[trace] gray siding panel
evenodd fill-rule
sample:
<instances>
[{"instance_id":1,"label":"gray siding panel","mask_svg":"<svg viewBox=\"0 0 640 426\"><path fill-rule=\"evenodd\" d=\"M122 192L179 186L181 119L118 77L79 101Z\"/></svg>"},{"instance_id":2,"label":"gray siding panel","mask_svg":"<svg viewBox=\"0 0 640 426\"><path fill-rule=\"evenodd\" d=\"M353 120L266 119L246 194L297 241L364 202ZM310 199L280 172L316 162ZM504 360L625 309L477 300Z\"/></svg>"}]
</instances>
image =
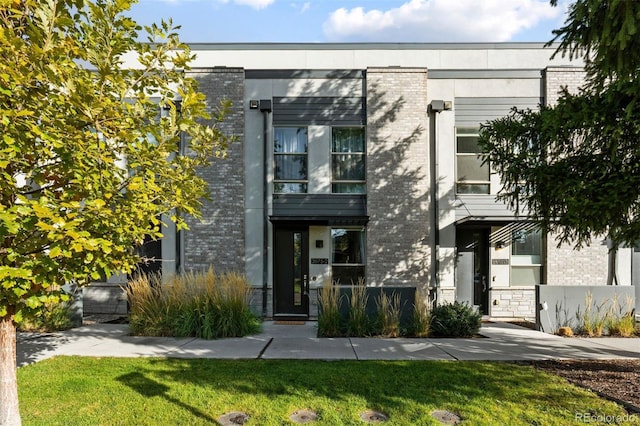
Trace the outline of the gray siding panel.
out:
<instances>
[{"instance_id":1,"label":"gray siding panel","mask_svg":"<svg viewBox=\"0 0 640 426\"><path fill-rule=\"evenodd\" d=\"M462 70L452 69L435 69L431 68L429 71L429 79L504 79L541 79L542 71L539 69L477 69Z\"/></svg>"},{"instance_id":2,"label":"gray siding panel","mask_svg":"<svg viewBox=\"0 0 640 426\"><path fill-rule=\"evenodd\" d=\"M520 109L528 109L537 110L539 105L543 103L543 99L539 97L490 98L455 98L455 118L456 126L463 127L478 127L481 123L508 115L514 106Z\"/></svg>"},{"instance_id":3,"label":"gray siding panel","mask_svg":"<svg viewBox=\"0 0 640 426\"><path fill-rule=\"evenodd\" d=\"M346 194L335 195L331 194L273 194L273 217L299 218L318 218L316 219L342 217L346 218L355 217L362 217L366 216L366 195L356 194L352 195Z\"/></svg>"},{"instance_id":4,"label":"gray siding panel","mask_svg":"<svg viewBox=\"0 0 640 426\"><path fill-rule=\"evenodd\" d=\"M309 125L365 125L365 116L364 99L360 97L274 97L273 101L273 125L294 125L298 126Z\"/></svg>"},{"instance_id":5,"label":"gray siding panel","mask_svg":"<svg viewBox=\"0 0 640 426\"><path fill-rule=\"evenodd\" d=\"M245 79L362 79L365 73L363 70L245 70Z\"/></svg>"}]
</instances>

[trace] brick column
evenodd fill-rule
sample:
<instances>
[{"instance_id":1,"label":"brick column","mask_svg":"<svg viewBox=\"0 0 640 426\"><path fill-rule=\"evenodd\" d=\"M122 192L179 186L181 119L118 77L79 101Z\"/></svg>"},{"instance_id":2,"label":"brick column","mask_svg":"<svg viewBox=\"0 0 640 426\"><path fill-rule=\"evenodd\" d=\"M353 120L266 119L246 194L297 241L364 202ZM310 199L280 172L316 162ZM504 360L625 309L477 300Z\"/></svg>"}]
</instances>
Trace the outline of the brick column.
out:
<instances>
[{"instance_id":1,"label":"brick column","mask_svg":"<svg viewBox=\"0 0 640 426\"><path fill-rule=\"evenodd\" d=\"M580 250L574 250L572 245L564 245L558 248L558 242L554 235L547 235L547 256L546 260L547 272L547 284L554 285L602 285L606 283L608 266L607 261L608 248L599 240L595 239L590 246L584 247ZM586 74L583 68L571 67L548 67L545 71L545 99L547 105L553 105L558 101L561 88L567 87L570 93L577 93L579 88L584 84Z\"/></svg>"},{"instance_id":2,"label":"brick column","mask_svg":"<svg viewBox=\"0 0 640 426\"><path fill-rule=\"evenodd\" d=\"M200 91L206 95L208 107L213 112L224 98L232 101L232 109L220 126L224 133L235 135L236 141L229 147L226 158L213 160L211 166L201 171L201 175L209 185L211 200L204 201L201 221L190 218L188 222L190 230L185 232L184 243L184 258L183 263L185 270L201 270L213 266L217 272L234 271L244 273L244 228L244 160L243 156L244 138L244 70L239 68L211 68L189 70L188 75L198 81Z\"/></svg>"},{"instance_id":3,"label":"brick column","mask_svg":"<svg viewBox=\"0 0 640 426\"><path fill-rule=\"evenodd\" d=\"M429 157L427 110L427 69L383 68L368 68L366 77L367 119L367 210L370 220L367 229L367 283L374 286L391 285L426 287L428 283L430 262L429 235Z\"/></svg>"}]
</instances>

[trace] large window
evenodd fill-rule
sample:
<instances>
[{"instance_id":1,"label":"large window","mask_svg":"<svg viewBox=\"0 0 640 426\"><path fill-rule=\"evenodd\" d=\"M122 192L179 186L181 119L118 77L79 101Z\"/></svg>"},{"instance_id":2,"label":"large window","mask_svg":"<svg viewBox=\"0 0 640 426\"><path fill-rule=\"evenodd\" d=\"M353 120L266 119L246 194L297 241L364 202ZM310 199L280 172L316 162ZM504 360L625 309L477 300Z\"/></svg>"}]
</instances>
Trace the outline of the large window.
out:
<instances>
[{"instance_id":1,"label":"large window","mask_svg":"<svg viewBox=\"0 0 640 426\"><path fill-rule=\"evenodd\" d=\"M490 194L490 169L488 163L483 164L482 153L478 144L478 129L470 128L456 128L456 192L459 194Z\"/></svg>"},{"instance_id":2,"label":"large window","mask_svg":"<svg viewBox=\"0 0 640 426\"><path fill-rule=\"evenodd\" d=\"M366 193L365 160L365 145L364 128L359 127L357 128L332 128L332 152L331 156L332 184L332 193Z\"/></svg>"},{"instance_id":3,"label":"large window","mask_svg":"<svg viewBox=\"0 0 640 426\"><path fill-rule=\"evenodd\" d=\"M342 285L346 285L357 284L361 278L363 281L365 277L365 233L364 229L351 229L335 228L331 230L332 246L332 280Z\"/></svg>"},{"instance_id":4,"label":"large window","mask_svg":"<svg viewBox=\"0 0 640 426\"><path fill-rule=\"evenodd\" d=\"M306 128L278 127L274 129L274 193L306 193L308 184L308 137Z\"/></svg>"},{"instance_id":5,"label":"large window","mask_svg":"<svg viewBox=\"0 0 640 426\"><path fill-rule=\"evenodd\" d=\"M542 239L541 232L536 229L522 229L512 231L511 254L511 285L516 286L532 286L541 283L542 255Z\"/></svg>"}]
</instances>

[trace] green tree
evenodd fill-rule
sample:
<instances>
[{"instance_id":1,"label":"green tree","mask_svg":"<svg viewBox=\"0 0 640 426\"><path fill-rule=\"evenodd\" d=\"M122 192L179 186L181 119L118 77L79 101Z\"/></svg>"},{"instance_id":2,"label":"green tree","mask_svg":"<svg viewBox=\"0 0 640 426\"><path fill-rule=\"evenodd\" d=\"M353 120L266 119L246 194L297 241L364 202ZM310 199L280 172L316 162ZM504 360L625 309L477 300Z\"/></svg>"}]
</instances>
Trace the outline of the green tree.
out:
<instances>
[{"instance_id":1,"label":"green tree","mask_svg":"<svg viewBox=\"0 0 640 426\"><path fill-rule=\"evenodd\" d=\"M222 119L227 105L221 105L213 118L207 113L204 95L198 92L196 82L184 75L193 54L181 44L170 22L145 28L149 42L139 42L140 27L125 15L132 2L125 0L0 0L0 285L0 425L20 425L16 378L16 325L29 313L37 312L45 304L64 300L59 287L70 282L82 285L113 273L130 271L139 260L134 249L146 239L161 237L160 214L170 215L180 229L186 228L184 215L199 216L200 199L208 192L196 169L207 165L212 155L223 156L229 139L215 125ZM124 55L136 55L139 64L133 69L124 69ZM182 140L188 140L188 155L175 155Z\"/></svg>"},{"instance_id":2,"label":"green tree","mask_svg":"<svg viewBox=\"0 0 640 426\"><path fill-rule=\"evenodd\" d=\"M509 116L491 121L482 127L480 141L492 166L500 175L503 187L498 196L516 210L525 212L538 222L544 230L557 233L560 243L572 244L579 248L591 242L592 238L607 237L611 241L608 284L616 283L615 270L616 251L620 244L634 244L640 237L640 85L636 77L640 71L640 2L623 0L578 0L571 5L565 25L554 32L559 45L554 55L568 55L572 58L583 57L587 74L585 84L577 94L563 90L556 105L542 107L537 111L515 109Z\"/></svg>"}]
</instances>

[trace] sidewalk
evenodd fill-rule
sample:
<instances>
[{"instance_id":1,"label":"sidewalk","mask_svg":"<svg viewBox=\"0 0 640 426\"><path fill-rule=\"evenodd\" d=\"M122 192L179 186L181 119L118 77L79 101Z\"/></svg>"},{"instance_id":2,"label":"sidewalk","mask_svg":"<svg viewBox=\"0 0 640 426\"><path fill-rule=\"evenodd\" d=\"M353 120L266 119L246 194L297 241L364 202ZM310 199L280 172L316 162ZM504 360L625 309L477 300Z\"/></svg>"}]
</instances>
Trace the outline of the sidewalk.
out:
<instances>
[{"instance_id":1,"label":"sidewalk","mask_svg":"<svg viewBox=\"0 0 640 426\"><path fill-rule=\"evenodd\" d=\"M304 325L277 325L269 320L263 324L263 331L259 334L247 337L210 340L191 338L165 338L129 336L127 325L97 324L51 334L18 333L17 355L18 367L55 356L68 355L107 357L162 357L185 358L249 359L383 360L462 360L511 361L561 359L601 359L640 358L640 339L630 338L566 338L547 334L506 323L483 323L480 333L483 337L467 339L361 338L316 338L317 322L308 322Z\"/></svg>"}]
</instances>

